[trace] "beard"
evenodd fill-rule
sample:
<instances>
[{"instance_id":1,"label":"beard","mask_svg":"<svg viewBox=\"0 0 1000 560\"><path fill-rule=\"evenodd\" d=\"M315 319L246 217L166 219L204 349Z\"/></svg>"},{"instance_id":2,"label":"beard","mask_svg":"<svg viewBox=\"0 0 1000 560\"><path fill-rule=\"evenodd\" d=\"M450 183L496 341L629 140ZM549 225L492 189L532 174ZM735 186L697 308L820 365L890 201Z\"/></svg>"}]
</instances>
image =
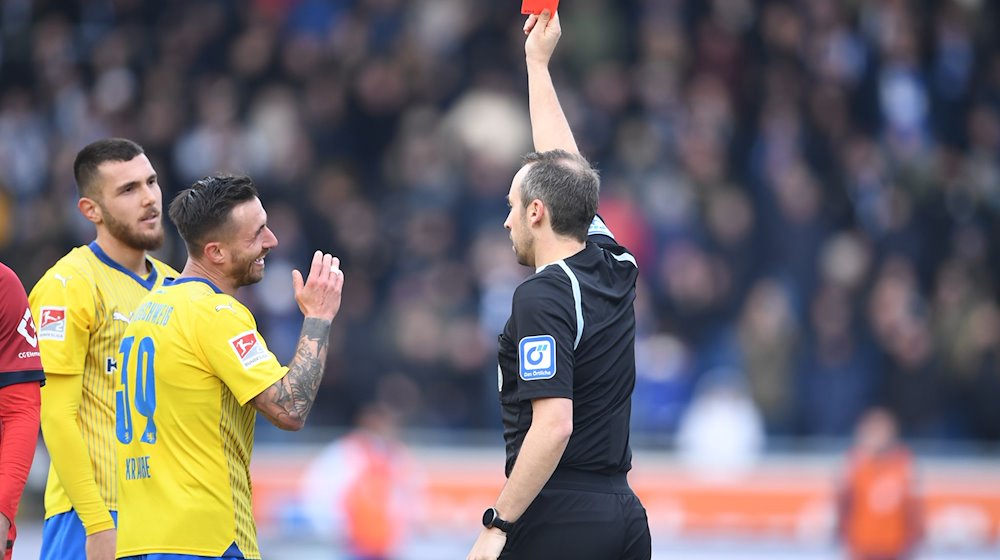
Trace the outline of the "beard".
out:
<instances>
[{"instance_id":1,"label":"beard","mask_svg":"<svg viewBox=\"0 0 1000 560\"><path fill-rule=\"evenodd\" d=\"M164 231L162 226L155 230L151 231L139 231L125 222L119 220L110 213L106 209L102 208L104 223L110 233L113 237L129 247L137 250L150 251L156 250L163 246L164 239Z\"/></svg>"},{"instance_id":2,"label":"beard","mask_svg":"<svg viewBox=\"0 0 1000 560\"><path fill-rule=\"evenodd\" d=\"M533 251L533 239L529 236L525 235L523 239L519 242L514 239L512 234L511 238L513 248L518 264L529 267L534 267L533 259L532 255Z\"/></svg>"},{"instance_id":3,"label":"beard","mask_svg":"<svg viewBox=\"0 0 1000 560\"><path fill-rule=\"evenodd\" d=\"M265 269L257 267L254 263L255 260L262 257L264 255L257 254L250 256L242 257L238 259L234 259L231 277L233 278L237 287L241 287L259 283L263 278Z\"/></svg>"}]
</instances>

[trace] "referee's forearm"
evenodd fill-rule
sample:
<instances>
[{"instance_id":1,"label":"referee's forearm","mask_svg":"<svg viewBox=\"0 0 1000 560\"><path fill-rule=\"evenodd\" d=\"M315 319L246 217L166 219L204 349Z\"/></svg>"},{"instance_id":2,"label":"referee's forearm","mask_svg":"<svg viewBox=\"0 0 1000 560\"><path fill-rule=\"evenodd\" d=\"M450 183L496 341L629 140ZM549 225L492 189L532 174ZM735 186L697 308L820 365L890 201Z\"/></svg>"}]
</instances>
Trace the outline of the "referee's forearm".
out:
<instances>
[{"instance_id":1,"label":"referee's forearm","mask_svg":"<svg viewBox=\"0 0 1000 560\"><path fill-rule=\"evenodd\" d=\"M547 65L535 62L528 62L529 113L535 150L540 152L559 149L578 155L579 150L572 132L557 96Z\"/></svg>"},{"instance_id":2,"label":"referee's forearm","mask_svg":"<svg viewBox=\"0 0 1000 560\"><path fill-rule=\"evenodd\" d=\"M565 450L572 432L572 402L568 399L544 399L544 406L536 400L532 423L526 434L516 461L509 478L496 502L495 506L503 519L512 522L516 522L532 502L551 476L559 462Z\"/></svg>"}]
</instances>

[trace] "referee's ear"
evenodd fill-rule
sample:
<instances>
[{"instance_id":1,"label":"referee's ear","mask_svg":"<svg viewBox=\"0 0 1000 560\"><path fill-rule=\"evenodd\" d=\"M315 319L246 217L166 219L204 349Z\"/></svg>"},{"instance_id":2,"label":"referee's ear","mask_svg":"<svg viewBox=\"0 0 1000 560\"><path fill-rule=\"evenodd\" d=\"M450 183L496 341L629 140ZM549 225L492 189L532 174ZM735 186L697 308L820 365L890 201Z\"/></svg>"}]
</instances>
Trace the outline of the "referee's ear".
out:
<instances>
[{"instance_id":1,"label":"referee's ear","mask_svg":"<svg viewBox=\"0 0 1000 560\"><path fill-rule=\"evenodd\" d=\"M533 225L537 224L541 224L547 213L546 208L542 200L536 198L529 203L525 211L525 215L528 222Z\"/></svg>"}]
</instances>

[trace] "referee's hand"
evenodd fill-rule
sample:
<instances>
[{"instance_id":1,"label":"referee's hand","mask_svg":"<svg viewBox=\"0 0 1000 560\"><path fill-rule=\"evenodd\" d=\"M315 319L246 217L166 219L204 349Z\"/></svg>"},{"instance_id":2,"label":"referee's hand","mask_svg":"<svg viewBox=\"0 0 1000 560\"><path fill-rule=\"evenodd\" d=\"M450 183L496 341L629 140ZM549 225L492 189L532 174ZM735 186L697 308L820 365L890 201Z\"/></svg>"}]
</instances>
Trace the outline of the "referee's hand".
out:
<instances>
[{"instance_id":1,"label":"referee's hand","mask_svg":"<svg viewBox=\"0 0 1000 560\"><path fill-rule=\"evenodd\" d=\"M496 528L484 528L481 532L466 560L497 560L505 545L507 538L507 534Z\"/></svg>"}]
</instances>

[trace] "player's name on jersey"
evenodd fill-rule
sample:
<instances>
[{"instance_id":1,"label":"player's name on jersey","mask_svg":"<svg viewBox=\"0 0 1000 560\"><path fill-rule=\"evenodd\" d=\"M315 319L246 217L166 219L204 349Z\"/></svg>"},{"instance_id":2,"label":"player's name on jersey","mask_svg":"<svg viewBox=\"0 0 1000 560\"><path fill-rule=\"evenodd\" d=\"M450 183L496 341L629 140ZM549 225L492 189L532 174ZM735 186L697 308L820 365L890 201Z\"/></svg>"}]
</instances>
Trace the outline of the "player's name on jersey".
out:
<instances>
[{"instance_id":1,"label":"player's name on jersey","mask_svg":"<svg viewBox=\"0 0 1000 560\"><path fill-rule=\"evenodd\" d=\"M148 479L152 476L148 454L140 457L129 457L125 459L125 479L129 480Z\"/></svg>"},{"instance_id":2,"label":"player's name on jersey","mask_svg":"<svg viewBox=\"0 0 1000 560\"><path fill-rule=\"evenodd\" d=\"M141 304L133 313L131 317L131 321L146 322L162 326L167 325L173 310L173 306L164 304L147 301Z\"/></svg>"}]
</instances>

